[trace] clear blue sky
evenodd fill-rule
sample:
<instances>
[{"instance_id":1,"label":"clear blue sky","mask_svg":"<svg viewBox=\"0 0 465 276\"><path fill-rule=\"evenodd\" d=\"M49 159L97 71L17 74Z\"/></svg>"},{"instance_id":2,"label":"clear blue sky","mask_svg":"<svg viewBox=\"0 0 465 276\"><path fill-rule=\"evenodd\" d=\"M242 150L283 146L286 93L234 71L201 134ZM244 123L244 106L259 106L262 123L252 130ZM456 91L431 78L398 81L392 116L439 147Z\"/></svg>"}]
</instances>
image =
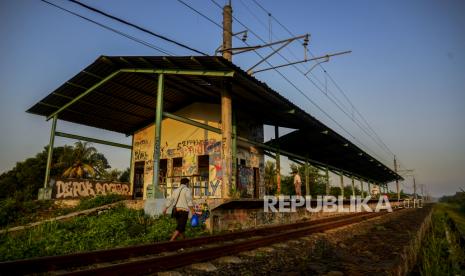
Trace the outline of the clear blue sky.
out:
<instances>
[{"instance_id":1,"label":"clear blue sky","mask_svg":"<svg viewBox=\"0 0 465 276\"><path fill-rule=\"evenodd\" d=\"M450 194L465 186L465 15L465 3L461 1L435 1L431 0L413 1L258 1L295 34L311 33L310 50L316 55L352 49L352 54L334 58L324 66L386 144L399 158L403 167L415 169L417 183L425 184L433 195ZM50 123L43 118L25 113L28 108L85 67L100 55L162 55L160 53L38 1L0 1L0 115L1 137L0 172L11 169L15 163L38 152L48 143ZM211 54L221 44L221 30L177 1L84 1L89 4ZM363 144L362 148L376 155L388 165L392 166L392 155L379 147L335 106L325 95L293 68L281 70L292 82L350 133L344 131L275 72L259 73L257 77L352 141ZM250 0L232 0L234 16L265 40L269 40L268 15ZM177 55L194 55L192 53L91 13L71 3L55 0L54 2L163 48ZM116 141L129 142L125 136L59 121L59 130ZM332 95L345 106L349 105L320 68L315 68L312 79ZM185 1L221 25L221 10L210 1L189 1ZM123 168L129 165L129 152L98 146L109 158L114 167ZM259 60L255 53L234 57L234 62L245 70ZM302 47L295 43L282 54L293 61L304 56ZM273 39L282 39L290 36L275 22L271 21ZM249 44L261 43L253 34L249 34ZM403 185L406 190L411 191L411 177ZM245 29L235 20L234 32ZM74 141L58 138L57 145ZM279 57L271 60L274 65L284 62ZM239 40L234 40L235 46L243 46ZM216 0L221 6L225 0Z\"/></svg>"}]
</instances>

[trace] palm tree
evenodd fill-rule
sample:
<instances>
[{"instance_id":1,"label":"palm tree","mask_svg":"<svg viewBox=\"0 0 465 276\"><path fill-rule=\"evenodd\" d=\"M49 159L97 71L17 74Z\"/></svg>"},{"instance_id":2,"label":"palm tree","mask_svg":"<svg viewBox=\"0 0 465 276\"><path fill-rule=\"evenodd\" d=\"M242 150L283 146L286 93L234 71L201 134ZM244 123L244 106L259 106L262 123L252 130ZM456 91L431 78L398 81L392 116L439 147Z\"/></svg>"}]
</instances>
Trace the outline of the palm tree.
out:
<instances>
[{"instance_id":1,"label":"palm tree","mask_svg":"<svg viewBox=\"0 0 465 276\"><path fill-rule=\"evenodd\" d=\"M101 166L102 160L97 156L98 154L96 148L88 146L88 142L77 141L74 147L65 147L57 165L58 166L65 168L64 172L62 173L62 177L69 178L87 178L96 176L96 172L102 173L96 169Z\"/></svg>"}]
</instances>

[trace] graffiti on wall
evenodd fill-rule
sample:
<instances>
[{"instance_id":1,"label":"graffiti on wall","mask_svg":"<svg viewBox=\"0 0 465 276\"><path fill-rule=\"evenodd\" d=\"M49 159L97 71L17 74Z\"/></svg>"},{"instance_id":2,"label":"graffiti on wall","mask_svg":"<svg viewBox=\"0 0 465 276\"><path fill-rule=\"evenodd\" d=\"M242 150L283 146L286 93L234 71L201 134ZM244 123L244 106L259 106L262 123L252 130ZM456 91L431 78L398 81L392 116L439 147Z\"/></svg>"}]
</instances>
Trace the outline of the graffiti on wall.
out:
<instances>
[{"instance_id":1,"label":"graffiti on wall","mask_svg":"<svg viewBox=\"0 0 465 276\"><path fill-rule=\"evenodd\" d=\"M237 180L238 188L239 190L243 190L247 191L248 187L249 186L253 185L253 169L248 167L239 166L238 169L238 182Z\"/></svg>"},{"instance_id":2,"label":"graffiti on wall","mask_svg":"<svg viewBox=\"0 0 465 276\"><path fill-rule=\"evenodd\" d=\"M161 154L162 158L169 158L191 156L204 155L208 155L214 153L220 153L221 142L214 139L193 139L189 140L184 140L170 146L167 142L161 148Z\"/></svg>"},{"instance_id":3,"label":"graffiti on wall","mask_svg":"<svg viewBox=\"0 0 465 276\"><path fill-rule=\"evenodd\" d=\"M223 183L219 180L214 180L216 181L199 181L194 184L193 189L193 196L196 197L221 197L221 183Z\"/></svg>"},{"instance_id":4,"label":"graffiti on wall","mask_svg":"<svg viewBox=\"0 0 465 276\"><path fill-rule=\"evenodd\" d=\"M99 181L74 179L67 180L57 179L53 187L53 192L52 197L58 199L64 199L86 197L100 195L115 194L126 195L130 195L130 183L119 183Z\"/></svg>"},{"instance_id":5,"label":"graffiti on wall","mask_svg":"<svg viewBox=\"0 0 465 276\"><path fill-rule=\"evenodd\" d=\"M195 214L199 217L199 220L200 224L205 224L206 221L210 215L210 210L208 204L205 202L194 202L194 210Z\"/></svg>"},{"instance_id":6,"label":"graffiti on wall","mask_svg":"<svg viewBox=\"0 0 465 276\"><path fill-rule=\"evenodd\" d=\"M150 159L149 156L148 151L149 153L149 147L151 146L151 142L150 142L146 139L139 139L141 140L136 140L134 143L134 160L137 161L145 161Z\"/></svg>"}]
</instances>

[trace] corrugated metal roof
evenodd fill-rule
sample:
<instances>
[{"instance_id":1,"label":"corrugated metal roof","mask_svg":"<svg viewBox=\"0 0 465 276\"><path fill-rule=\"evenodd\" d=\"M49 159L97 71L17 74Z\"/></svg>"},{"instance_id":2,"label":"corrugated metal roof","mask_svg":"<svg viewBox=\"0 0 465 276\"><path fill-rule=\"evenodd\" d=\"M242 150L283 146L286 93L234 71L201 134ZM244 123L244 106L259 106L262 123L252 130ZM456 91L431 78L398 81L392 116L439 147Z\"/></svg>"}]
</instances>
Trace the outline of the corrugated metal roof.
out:
<instances>
[{"instance_id":1,"label":"corrugated metal roof","mask_svg":"<svg viewBox=\"0 0 465 276\"><path fill-rule=\"evenodd\" d=\"M338 167L344 168L380 182L394 181L396 175L388 168L341 136L334 132L320 140L320 132L329 128L272 89L221 57L211 56L187 57L137 56L102 56L32 107L27 112L39 115L48 116L112 73L120 69L134 68L143 69L171 69L194 70L235 71L232 81L232 89L233 109L250 114L258 121L264 124L300 129L302 131L289 134L280 139L281 148L288 147L288 151L304 156L308 153L312 159ZM120 73L113 78L60 113L58 117L62 120L122 133L130 134L154 121L156 101L157 75L129 73ZM164 111L174 112L194 102L219 103L224 79L220 77L177 75L165 75ZM344 143L350 146L339 149ZM363 159L358 158L361 151Z\"/></svg>"}]
</instances>

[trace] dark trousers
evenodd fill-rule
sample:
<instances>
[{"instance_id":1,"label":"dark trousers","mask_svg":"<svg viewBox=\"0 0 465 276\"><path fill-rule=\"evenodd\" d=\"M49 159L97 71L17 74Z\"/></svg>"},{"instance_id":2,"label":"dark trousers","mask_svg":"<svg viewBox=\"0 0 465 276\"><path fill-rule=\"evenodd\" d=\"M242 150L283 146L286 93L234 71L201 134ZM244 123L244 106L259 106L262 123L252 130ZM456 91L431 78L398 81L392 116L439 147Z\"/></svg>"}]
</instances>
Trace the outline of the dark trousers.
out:
<instances>
[{"instance_id":1,"label":"dark trousers","mask_svg":"<svg viewBox=\"0 0 465 276\"><path fill-rule=\"evenodd\" d=\"M176 213L175 218L177 223L176 230L177 230L181 233L184 233L185 231L186 225L188 218L188 211L181 210L177 210Z\"/></svg>"}]
</instances>

